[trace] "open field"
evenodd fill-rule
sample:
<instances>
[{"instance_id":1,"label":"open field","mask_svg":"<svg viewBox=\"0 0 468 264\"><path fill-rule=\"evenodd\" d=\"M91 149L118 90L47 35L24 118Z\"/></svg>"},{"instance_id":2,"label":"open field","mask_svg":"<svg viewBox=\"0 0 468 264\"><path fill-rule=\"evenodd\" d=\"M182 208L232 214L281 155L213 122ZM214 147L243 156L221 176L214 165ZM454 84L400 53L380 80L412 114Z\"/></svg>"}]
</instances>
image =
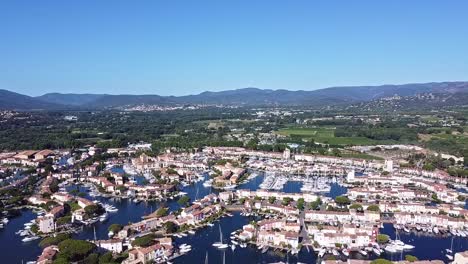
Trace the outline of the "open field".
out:
<instances>
[{"instance_id":1,"label":"open field","mask_svg":"<svg viewBox=\"0 0 468 264\"><path fill-rule=\"evenodd\" d=\"M388 144L393 144L396 142L391 140L375 140L364 137L335 137L334 128L323 127L319 128L289 128L281 129L275 133L286 136L297 136L301 137L305 139L314 139L315 142L334 145L365 145Z\"/></svg>"}]
</instances>

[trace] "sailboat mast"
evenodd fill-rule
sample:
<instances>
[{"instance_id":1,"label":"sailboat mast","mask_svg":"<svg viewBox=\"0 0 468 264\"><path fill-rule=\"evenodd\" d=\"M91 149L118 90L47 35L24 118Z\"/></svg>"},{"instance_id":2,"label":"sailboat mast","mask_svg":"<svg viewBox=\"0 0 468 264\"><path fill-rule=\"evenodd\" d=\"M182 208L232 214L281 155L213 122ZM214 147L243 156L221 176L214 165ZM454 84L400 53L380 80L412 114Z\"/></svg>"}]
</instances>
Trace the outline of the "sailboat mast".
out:
<instances>
[{"instance_id":1,"label":"sailboat mast","mask_svg":"<svg viewBox=\"0 0 468 264\"><path fill-rule=\"evenodd\" d=\"M221 225L219 225L220 240L220 244L221 243L223 242L223 238L221 229Z\"/></svg>"}]
</instances>

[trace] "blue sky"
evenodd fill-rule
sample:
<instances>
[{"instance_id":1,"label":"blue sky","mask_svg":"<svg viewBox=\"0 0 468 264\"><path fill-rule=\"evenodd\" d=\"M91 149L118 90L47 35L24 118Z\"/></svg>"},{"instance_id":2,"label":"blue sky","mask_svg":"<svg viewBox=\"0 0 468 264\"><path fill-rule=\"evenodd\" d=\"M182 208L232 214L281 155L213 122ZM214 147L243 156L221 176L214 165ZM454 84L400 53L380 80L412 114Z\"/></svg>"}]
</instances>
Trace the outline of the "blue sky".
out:
<instances>
[{"instance_id":1,"label":"blue sky","mask_svg":"<svg viewBox=\"0 0 468 264\"><path fill-rule=\"evenodd\" d=\"M468 1L433 1L427 0L395 1L227 1L34 1L0 1L0 88L30 95L40 95L46 92L179 95L248 87L255 87L275 89L310 90L332 86L393 84L417 82L468 80Z\"/></svg>"}]
</instances>

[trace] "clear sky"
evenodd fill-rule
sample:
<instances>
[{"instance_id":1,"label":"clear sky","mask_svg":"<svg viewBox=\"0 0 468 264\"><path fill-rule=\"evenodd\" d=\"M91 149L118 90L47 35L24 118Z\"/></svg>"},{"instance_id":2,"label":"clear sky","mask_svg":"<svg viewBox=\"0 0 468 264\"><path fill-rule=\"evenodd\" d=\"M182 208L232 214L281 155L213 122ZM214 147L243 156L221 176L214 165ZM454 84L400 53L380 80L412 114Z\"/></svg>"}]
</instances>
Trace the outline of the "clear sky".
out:
<instances>
[{"instance_id":1,"label":"clear sky","mask_svg":"<svg viewBox=\"0 0 468 264\"><path fill-rule=\"evenodd\" d=\"M425 0L381 1L254 1L205 1L201 0L107 1L42 1L0 0L0 88L30 95L40 95L46 92L180 95L197 93L207 90L213 91L251 87L298 90L310 90L332 86L394 84L417 82L468 80L468 0L436 1Z\"/></svg>"}]
</instances>

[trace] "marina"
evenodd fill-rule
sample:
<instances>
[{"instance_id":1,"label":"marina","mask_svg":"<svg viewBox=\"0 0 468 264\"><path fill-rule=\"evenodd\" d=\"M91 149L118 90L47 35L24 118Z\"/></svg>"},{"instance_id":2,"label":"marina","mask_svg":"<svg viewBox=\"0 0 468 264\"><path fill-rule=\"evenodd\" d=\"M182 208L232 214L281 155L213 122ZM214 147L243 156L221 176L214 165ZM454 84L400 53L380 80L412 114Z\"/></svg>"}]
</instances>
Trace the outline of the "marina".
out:
<instances>
[{"instance_id":1,"label":"marina","mask_svg":"<svg viewBox=\"0 0 468 264\"><path fill-rule=\"evenodd\" d=\"M191 245L180 248L182 255L172 260L173 263L185 263L189 261L204 262L208 251L208 262L217 263L225 256L226 263L236 263L240 261L260 263L267 263L287 260L291 263L299 262L308 263L315 263L318 259L318 255L336 254L340 257L344 258L348 257L362 259L373 259L379 256L394 260L400 260L406 254L401 251L393 251L392 247L387 250L382 251L376 248L371 248L364 253L360 251L340 252L336 250L329 252L320 251L316 253L303 247L296 255L283 251L262 249L237 241L235 231L239 229L257 216L244 214L240 212L234 212L231 217L225 217L203 228L184 236L180 235L176 237L176 243L180 245ZM94 235L93 231L95 227L97 239L108 239L108 227L113 223L125 224L131 221L135 222L141 220L141 216L146 215L157 209L162 203L157 201L135 203L130 199L117 199L101 197L95 199L109 208L115 207L116 212L108 212L106 221L99 221L89 226L85 226L82 232L72 235L73 237L83 239L93 239ZM422 259L446 259L447 249L452 248L453 252L459 252L468 249L468 239L461 236L451 236L450 233L425 235L425 233L408 233L401 230L399 234L399 240L404 243L415 247L403 250ZM28 210L23 210L21 216L9 220L8 227L0 231L0 243L6 246L5 255L5 260L11 263L34 260L41 251L38 245L39 240L34 238L30 241L22 242L24 237L14 233L22 229L35 218L35 214ZM192 200L197 196L202 197L217 190L203 187L203 180L182 188ZM259 186L264 176L260 174L245 183L241 184L239 188L256 190ZM336 183L331 183L331 190L326 196L335 197L343 193L343 189ZM388 235L392 238L396 237L396 230L392 224L384 224L381 232ZM180 207L175 200L164 202L172 210L176 210ZM79 186L67 186L67 189L77 188L89 195L88 187ZM299 184L290 191L300 192ZM21 250L22 258L17 254L15 250ZM402 246L399 242L391 245ZM211 245L215 243L219 243L217 247ZM220 234L223 240L220 242Z\"/></svg>"}]
</instances>

